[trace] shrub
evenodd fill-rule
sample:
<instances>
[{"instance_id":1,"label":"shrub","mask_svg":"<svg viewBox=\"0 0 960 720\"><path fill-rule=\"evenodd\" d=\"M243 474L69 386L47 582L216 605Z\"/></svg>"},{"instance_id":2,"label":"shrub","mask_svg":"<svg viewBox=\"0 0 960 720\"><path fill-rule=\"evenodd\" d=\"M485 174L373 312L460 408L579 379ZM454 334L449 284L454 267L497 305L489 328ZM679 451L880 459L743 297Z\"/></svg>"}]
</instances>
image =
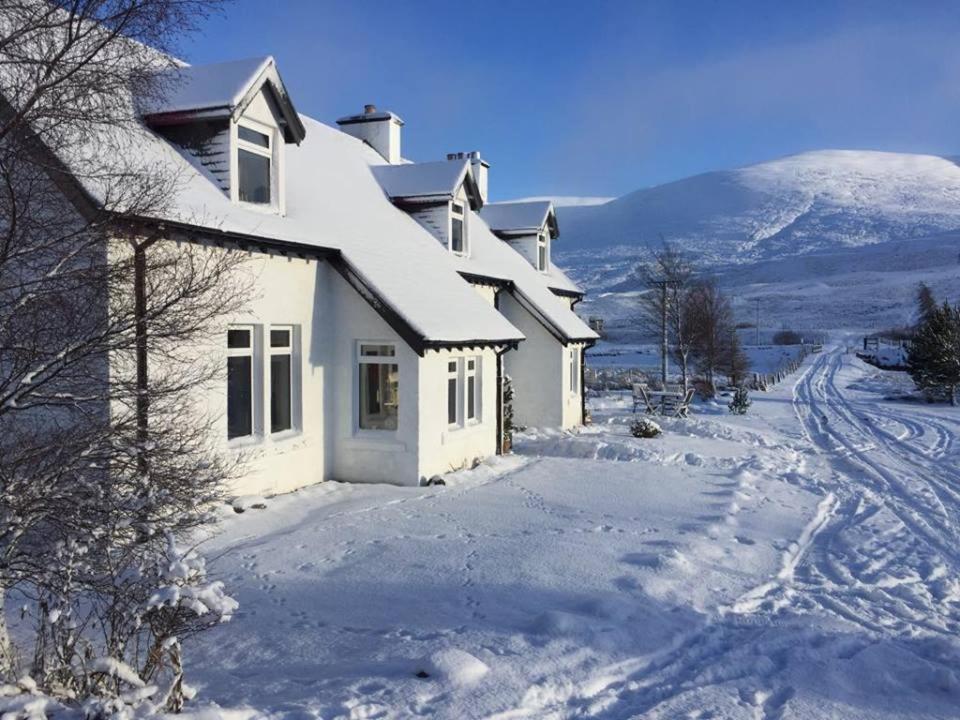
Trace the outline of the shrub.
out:
<instances>
[{"instance_id":1,"label":"shrub","mask_svg":"<svg viewBox=\"0 0 960 720\"><path fill-rule=\"evenodd\" d=\"M733 398L728 406L731 413L741 415L746 414L751 402L747 388L744 386L738 386L735 391Z\"/></svg>"},{"instance_id":2,"label":"shrub","mask_svg":"<svg viewBox=\"0 0 960 720\"><path fill-rule=\"evenodd\" d=\"M773 345L797 345L802 344L803 338L798 332L784 329L775 333L773 337Z\"/></svg>"},{"instance_id":3,"label":"shrub","mask_svg":"<svg viewBox=\"0 0 960 720\"><path fill-rule=\"evenodd\" d=\"M643 417L635 419L631 424L630 429L632 436L639 438L653 438L662 434L662 428L655 422L648 418Z\"/></svg>"}]
</instances>

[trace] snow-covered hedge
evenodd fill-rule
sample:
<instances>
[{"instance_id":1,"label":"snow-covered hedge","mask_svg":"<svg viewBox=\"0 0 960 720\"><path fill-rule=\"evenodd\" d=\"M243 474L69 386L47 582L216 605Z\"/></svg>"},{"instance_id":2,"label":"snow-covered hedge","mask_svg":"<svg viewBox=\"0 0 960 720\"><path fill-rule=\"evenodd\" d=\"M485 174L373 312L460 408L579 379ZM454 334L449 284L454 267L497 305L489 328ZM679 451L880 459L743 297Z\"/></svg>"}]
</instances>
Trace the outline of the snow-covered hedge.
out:
<instances>
[{"instance_id":1,"label":"snow-covered hedge","mask_svg":"<svg viewBox=\"0 0 960 720\"><path fill-rule=\"evenodd\" d=\"M641 417L636 419L631 423L630 430L633 436L639 438L652 438L661 435L663 431L659 424L649 418Z\"/></svg>"}]
</instances>

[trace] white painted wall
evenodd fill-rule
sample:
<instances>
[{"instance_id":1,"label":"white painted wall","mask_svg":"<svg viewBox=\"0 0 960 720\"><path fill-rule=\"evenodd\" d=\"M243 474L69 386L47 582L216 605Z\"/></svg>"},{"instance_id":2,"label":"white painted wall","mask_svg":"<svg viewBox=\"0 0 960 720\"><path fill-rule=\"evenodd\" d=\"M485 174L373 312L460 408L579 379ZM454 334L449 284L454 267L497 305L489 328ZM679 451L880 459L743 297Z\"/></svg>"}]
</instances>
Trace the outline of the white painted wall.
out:
<instances>
[{"instance_id":1,"label":"white painted wall","mask_svg":"<svg viewBox=\"0 0 960 720\"><path fill-rule=\"evenodd\" d=\"M496 453L496 352L491 349L428 351L420 361L420 435L419 439L420 455L419 473L425 478L459 469ZM479 361L478 421L452 428L447 425L447 363L452 359L473 357Z\"/></svg>"},{"instance_id":2,"label":"white painted wall","mask_svg":"<svg viewBox=\"0 0 960 720\"><path fill-rule=\"evenodd\" d=\"M226 377L208 393L206 408L216 419L213 429L214 439L221 451L232 457L243 457L246 462L245 474L231 488L238 494L258 494L284 492L323 480L328 473L330 459L324 439L328 428L322 400L327 386L324 358L315 356L314 351L322 335L323 318L315 299L325 291L326 264L316 261L251 253L244 269L254 281L255 290L245 311L226 320L222 334L211 343L210 352L219 353L224 368L226 363L226 329L229 324L252 324L266 340L270 325L295 325L299 330L299 350L294 357L294 377L300 377L300 428L275 435L269 434L269 360L255 373L262 400L258 405L254 424L260 428L260 435L227 441L226 412Z\"/></svg>"},{"instance_id":3,"label":"white painted wall","mask_svg":"<svg viewBox=\"0 0 960 720\"><path fill-rule=\"evenodd\" d=\"M342 131L367 143L372 147L389 163L396 164L402 160L401 147L401 122L395 117L384 117L383 119L371 120L340 125Z\"/></svg>"}]
</instances>

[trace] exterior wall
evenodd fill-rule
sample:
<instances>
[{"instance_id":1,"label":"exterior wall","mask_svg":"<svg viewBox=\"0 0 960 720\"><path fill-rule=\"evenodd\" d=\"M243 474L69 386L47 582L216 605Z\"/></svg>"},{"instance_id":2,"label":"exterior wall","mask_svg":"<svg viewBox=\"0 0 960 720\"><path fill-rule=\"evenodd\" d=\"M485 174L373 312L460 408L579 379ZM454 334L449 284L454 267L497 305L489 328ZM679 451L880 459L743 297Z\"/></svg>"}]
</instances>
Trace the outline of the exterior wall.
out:
<instances>
[{"instance_id":1,"label":"exterior wall","mask_svg":"<svg viewBox=\"0 0 960 720\"><path fill-rule=\"evenodd\" d=\"M471 466L474 462L496 454L497 422L496 352L491 349L429 351L420 361L419 397L420 413L420 434L419 438L420 458L419 475L424 478ZM479 361L478 415L477 422L452 428L447 425L447 362L457 358L475 358Z\"/></svg>"},{"instance_id":2,"label":"exterior wall","mask_svg":"<svg viewBox=\"0 0 960 720\"><path fill-rule=\"evenodd\" d=\"M246 466L244 475L235 481L233 489L237 494L262 494L283 492L321 481L329 475L330 457L325 440L328 429L323 400L328 386L326 357L316 349L323 346L325 330L324 302L316 302L327 293L329 268L322 262L253 253L244 269L253 278L254 291L245 311L228 319L221 334L206 352L219 353L225 368L226 325L251 324L260 343L267 346L270 325L294 325L295 344L293 358L294 429L276 434L269 434L269 348L263 347L263 362L255 362L254 378L261 400L255 403L254 437L227 440L226 399L226 377L209 392L206 409L216 418L212 430L221 450L231 456L243 458Z\"/></svg>"},{"instance_id":3,"label":"exterior wall","mask_svg":"<svg viewBox=\"0 0 960 720\"><path fill-rule=\"evenodd\" d=\"M505 372L511 377L515 394L513 402L514 418L518 424L531 427L563 427L564 419L561 393L566 387L561 382L563 375L563 348L559 340L549 333L543 325L518 303L511 293L503 292L500 297L500 310L508 320L524 334L525 339L516 350L511 350L504 355Z\"/></svg>"},{"instance_id":4,"label":"exterior wall","mask_svg":"<svg viewBox=\"0 0 960 720\"><path fill-rule=\"evenodd\" d=\"M579 363L583 363L584 355L584 345L579 344L562 347L562 365L561 420L560 427L567 429L581 425L583 420L582 389L582 375L578 365L576 382L577 392L570 392L570 370L569 353L571 349L575 348L579 350Z\"/></svg>"},{"instance_id":5,"label":"exterior wall","mask_svg":"<svg viewBox=\"0 0 960 720\"><path fill-rule=\"evenodd\" d=\"M348 123L339 126L342 131L367 143L372 147L389 163L396 164L402 160L401 147L401 126L397 119L393 118L383 118L385 119L360 122Z\"/></svg>"},{"instance_id":6,"label":"exterior wall","mask_svg":"<svg viewBox=\"0 0 960 720\"><path fill-rule=\"evenodd\" d=\"M498 289L497 287L491 285L475 284L471 283L472 286L477 293L492 306L496 306L496 297Z\"/></svg>"},{"instance_id":7,"label":"exterior wall","mask_svg":"<svg viewBox=\"0 0 960 720\"><path fill-rule=\"evenodd\" d=\"M330 367L331 385L328 397L328 415L332 426L329 440L333 459L330 477L336 480L416 485L420 477L418 469L420 358L337 272L328 269L329 304L324 310L320 321L323 325L322 347L317 347L318 357L326 357ZM359 341L395 344L399 374L399 411L396 431L359 430Z\"/></svg>"}]
</instances>

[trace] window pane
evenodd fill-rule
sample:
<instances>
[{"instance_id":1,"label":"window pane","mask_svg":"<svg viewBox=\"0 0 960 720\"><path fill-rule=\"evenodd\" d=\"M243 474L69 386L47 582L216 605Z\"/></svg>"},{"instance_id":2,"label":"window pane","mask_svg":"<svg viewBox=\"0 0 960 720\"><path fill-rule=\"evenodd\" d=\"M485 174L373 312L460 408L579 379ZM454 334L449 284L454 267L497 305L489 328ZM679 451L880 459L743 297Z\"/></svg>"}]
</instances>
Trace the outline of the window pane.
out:
<instances>
[{"instance_id":1,"label":"window pane","mask_svg":"<svg viewBox=\"0 0 960 720\"><path fill-rule=\"evenodd\" d=\"M227 344L227 348L247 348L251 347L250 339L251 333L249 329L228 329Z\"/></svg>"},{"instance_id":2,"label":"window pane","mask_svg":"<svg viewBox=\"0 0 960 720\"><path fill-rule=\"evenodd\" d=\"M267 204L271 201L270 178L271 159L239 148L238 152L239 168L239 197L241 201L255 203Z\"/></svg>"},{"instance_id":3,"label":"window pane","mask_svg":"<svg viewBox=\"0 0 960 720\"><path fill-rule=\"evenodd\" d=\"M457 423L457 378L448 378L448 424L453 425Z\"/></svg>"},{"instance_id":4,"label":"window pane","mask_svg":"<svg viewBox=\"0 0 960 720\"><path fill-rule=\"evenodd\" d=\"M291 400L291 355L272 355L270 372L271 390L271 432L275 433L291 429L292 425Z\"/></svg>"},{"instance_id":5,"label":"window pane","mask_svg":"<svg viewBox=\"0 0 960 720\"><path fill-rule=\"evenodd\" d=\"M227 397L228 439L232 438L252 435L252 357L228 357Z\"/></svg>"},{"instance_id":6,"label":"window pane","mask_svg":"<svg viewBox=\"0 0 960 720\"><path fill-rule=\"evenodd\" d=\"M453 202L452 207L452 211L457 214L462 215L463 213L463 206L459 204Z\"/></svg>"},{"instance_id":7,"label":"window pane","mask_svg":"<svg viewBox=\"0 0 960 720\"><path fill-rule=\"evenodd\" d=\"M269 136L246 127L242 126L238 126L238 139L266 148L269 148Z\"/></svg>"},{"instance_id":8,"label":"window pane","mask_svg":"<svg viewBox=\"0 0 960 720\"><path fill-rule=\"evenodd\" d=\"M540 245L538 248L538 269L542 271L546 269L546 249L545 245Z\"/></svg>"},{"instance_id":9,"label":"window pane","mask_svg":"<svg viewBox=\"0 0 960 720\"><path fill-rule=\"evenodd\" d=\"M463 219L453 218L452 221L451 249L455 252L463 252Z\"/></svg>"},{"instance_id":10,"label":"window pane","mask_svg":"<svg viewBox=\"0 0 960 720\"><path fill-rule=\"evenodd\" d=\"M271 347L290 347L291 344L290 339L290 330L270 330L270 341Z\"/></svg>"},{"instance_id":11,"label":"window pane","mask_svg":"<svg viewBox=\"0 0 960 720\"><path fill-rule=\"evenodd\" d=\"M365 345L361 345L361 355L371 357L391 357L395 356L395 347L392 345Z\"/></svg>"},{"instance_id":12,"label":"window pane","mask_svg":"<svg viewBox=\"0 0 960 720\"><path fill-rule=\"evenodd\" d=\"M398 414L398 364L362 363L360 367L359 405L360 411L359 424L361 429L388 430L396 430Z\"/></svg>"},{"instance_id":13,"label":"window pane","mask_svg":"<svg viewBox=\"0 0 960 720\"><path fill-rule=\"evenodd\" d=\"M457 372L457 362L455 361L449 361L448 364L448 372L453 373Z\"/></svg>"},{"instance_id":14,"label":"window pane","mask_svg":"<svg viewBox=\"0 0 960 720\"><path fill-rule=\"evenodd\" d=\"M475 411L476 407L475 393L476 387L476 376L471 376L467 378L466 393L466 415L467 419L473 419L477 416Z\"/></svg>"}]
</instances>

